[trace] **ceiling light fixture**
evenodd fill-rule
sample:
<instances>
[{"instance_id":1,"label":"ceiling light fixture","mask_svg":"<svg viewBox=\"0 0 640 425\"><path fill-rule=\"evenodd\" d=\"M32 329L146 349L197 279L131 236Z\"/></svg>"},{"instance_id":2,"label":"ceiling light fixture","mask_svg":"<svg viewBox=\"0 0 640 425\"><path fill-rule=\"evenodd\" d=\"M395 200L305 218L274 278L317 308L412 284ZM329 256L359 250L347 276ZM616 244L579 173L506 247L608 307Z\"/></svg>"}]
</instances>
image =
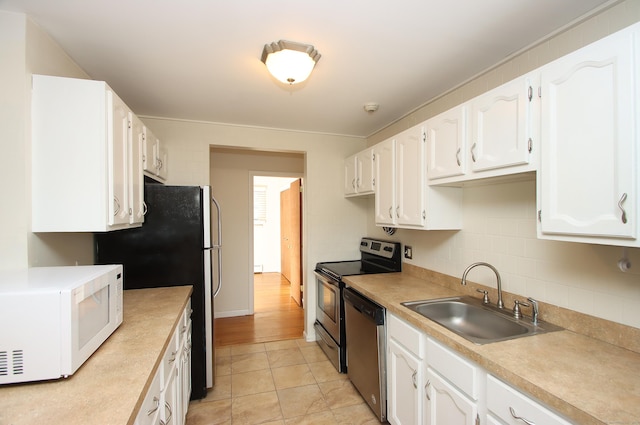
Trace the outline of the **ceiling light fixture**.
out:
<instances>
[{"instance_id":1,"label":"ceiling light fixture","mask_svg":"<svg viewBox=\"0 0 640 425\"><path fill-rule=\"evenodd\" d=\"M315 48L311 45L283 40L265 45L262 54L261 60L266 66L270 73L278 80L286 84L296 84L302 82L307 79L321 56Z\"/></svg>"}]
</instances>

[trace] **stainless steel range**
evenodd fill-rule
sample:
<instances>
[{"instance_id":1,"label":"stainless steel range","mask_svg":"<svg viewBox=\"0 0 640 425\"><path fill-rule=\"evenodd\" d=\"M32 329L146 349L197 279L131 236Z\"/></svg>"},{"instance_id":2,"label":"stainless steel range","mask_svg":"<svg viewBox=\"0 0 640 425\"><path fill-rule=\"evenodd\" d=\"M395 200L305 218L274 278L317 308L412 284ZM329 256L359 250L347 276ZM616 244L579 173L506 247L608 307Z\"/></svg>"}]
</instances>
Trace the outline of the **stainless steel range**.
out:
<instances>
[{"instance_id":1,"label":"stainless steel range","mask_svg":"<svg viewBox=\"0 0 640 425\"><path fill-rule=\"evenodd\" d=\"M345 285L341 277L367 274L397 272L401 271L401 243L384 241L365 237L361 239L360 245L361 259L352 261L324 262L317 263L315 271L317 291L316 316L315 330L318 337L318 344L327 355L339 372L346 373L346 348L343 293Z\"/></svg>"}]
</instances>

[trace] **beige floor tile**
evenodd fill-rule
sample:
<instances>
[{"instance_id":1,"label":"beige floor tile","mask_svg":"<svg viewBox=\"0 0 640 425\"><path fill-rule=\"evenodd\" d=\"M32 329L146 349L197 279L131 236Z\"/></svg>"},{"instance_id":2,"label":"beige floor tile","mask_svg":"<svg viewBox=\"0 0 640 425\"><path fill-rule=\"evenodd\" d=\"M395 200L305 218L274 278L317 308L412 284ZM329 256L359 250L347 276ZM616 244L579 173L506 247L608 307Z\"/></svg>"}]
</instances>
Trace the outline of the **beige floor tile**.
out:
<instances>
[{"instance_id":1,"label":"beige floor tile","mask_svg":"<svg viewBox=\"0 0 640 425\"><path fill-rule=\"evenodd\" d=\"M232 355L231 370L231 374L241 373L258 370L267 369L269 368L269 364L266 352L259 353L253 353L236 355Z\"/></svg>"},{"instance_id":2,"label":"beige floor tile","mask_svg":"<svg viewBox=\"0 0 640 425\"><path fill-rule=\"evenodd\" d=\"M341 380L348 379L347 375L343 373L339 373L333 364L327 360L323 361L308 363L311 372L318 383L330 381L335 380Z\"/></svg>"},{"instance_id":3,"label":"beige floor tile","mask_svg":"<svg viewBox=\"0 0 640 425\"><path fill-rule=\"evenodd\" d=\"M207 395L202 401L203 402L211 401L231 398L231 375L224 375L222 376L216 376L215 383L213 388L208 390Z\"/></svg>"},{"instance_id":4,"label":"beige floor tile","mask_svg":"<svg viewBox=\"0 0 640 425\"><path fill-rule=\"evenodd\" d=\"M297 387L279 390L277 392L284 419L292 418L329 410L327 404L325 403L323 395L316 384L302 387Z\"/></svg>"},{"instance_id":5,"label":"beige floor tile","mask_svg":"<svg viewBox=\"0 0 640 425\"><path fill-rule=\"evenodd\" d=\"M299 348L303 356L308 363L316 362L321 361L327 360L327 357L317 344L313 344L315 345L310 345L305 347Z\"/></svg>"},{"instance_id":6,"label":"beige floor tile","mask_svg":"<svg viewBox=\"0 0 640 425\"><path fill-rule=\"evenodd\" d=\"M279 421L283 419L282 413L276 391L237 397L232 399L232 421L234 425L251 425L260 424L271 421Z\"/></svg>"},{"instance_id":7,"label":"beige floor tile","mask_svg":"<svg viewBox=\"0 0 640 425\"><path fill-rule=\"evenodd\" d=\"M289 340L287 340L270 342L264 343L264 344L266 351L270 351L286 349L293 348L298 348L297 340L293 339Z\"/></svg>"},{"instance_id":8,"label":"beige floor tile","mask_svg":"<svg viewBox=\"0 0 640 425\"><path fill-rule=\"evenodd\" d=\"M334 409L332 410L337 422L342 425L379 425L380 423L378 419L371 410L367 404L361 402L361 404Z\"/></svg>"},{"instance_id":9,"label":"beige floor tile","mask_svg":"<svg viewBox=\"0 0 640 425\"><path fill-rule=\"evenodd\" d=\"M306 341L306 339L302 338L295 340L296 344L301 348L312 346L317 346L317 342L315 341Z\"/></svg>"},{"instance_id":10,"label":"beige floor tile","mask_svg":"<svg viewBox=\"0 0 640 425\"><path fill-rule=\"evenodd\" d=\"M190 403L186 419L186 425L231 425L231 399L207 402L195 403Z\"/></svg>"},{"instance_id":11,"label":"beige floor tile","mask_svg":"<svg viewBox=\"0 0 640 425\"><path fill-rule=\"evenodd\" d=\"M331 411L325 411L321 412L298 417L287 419L285 422L286 425L339 425Z\"/></svg>"},{"instance_id":12,"label":"beige floor tile","mask_svg":"<svg viewBox=\"0 0 640 425\"><path fill-rule=\"evenodd\" d=\"M305 359L302 354L299 347L292 348L272 351L267 351L267 356L269 361L270 367L274 368L293 365L302 364L306 363Z\"/></svg>"},{"instance_id":13,"label":"beige floor tile","mask_svg":"<svg viewBox=\"0 0 640 425\"><path fill-rule=\"evenodd\" d=\"M228 357L216 357L215 372L216 376L220 376L229 375L231 374L231 362L232 358L230 356Z\"/></svg>"},{"instance_id":14,"label":"beige floor tile","mask_svg":"<svg viewBox=\"0 0 640 425\"><path fill-rule=\"evenodd\" d=\"M271 391L275 390L274 382L270 368L262 370L252 371L243 373L239 373L231 375L231 391L234 398L241 396Z\"/></svg>"},{"instance_id":15,"label":"beige floor tile","mask_svg":"<svg viewBox=\"0 0 640 425\"><path fill-rule=\"evenodd\" d=\"M231 355L233 356L251 353L265 352L265 348L264 343L257 343L255 344L248 344L236 345L230 346L231 350Z\"/></svg>"},{"instance_id":16,"label":"beige floor tile","mask_svg":"<svg viewBox=\"0 0 640 425\"><path fill-rule=\"evenodd\" d=\"M315 384L316 382L307 364L301 364L299 365L295 365L278 368L271 368L276 389L290 388Z\"/></svg>"},{"instance_id":17,"label":"beige floor tile","mask_svg":"<svg viewBox=\"0 0 640 425\"><path fill-rule=\"evenodd\" d=\"M359 393L349 380L335 380L319 383L318 385L323 394L327 404L333 409L360 404L363 400Z\"/></svg>"}]
</instances>

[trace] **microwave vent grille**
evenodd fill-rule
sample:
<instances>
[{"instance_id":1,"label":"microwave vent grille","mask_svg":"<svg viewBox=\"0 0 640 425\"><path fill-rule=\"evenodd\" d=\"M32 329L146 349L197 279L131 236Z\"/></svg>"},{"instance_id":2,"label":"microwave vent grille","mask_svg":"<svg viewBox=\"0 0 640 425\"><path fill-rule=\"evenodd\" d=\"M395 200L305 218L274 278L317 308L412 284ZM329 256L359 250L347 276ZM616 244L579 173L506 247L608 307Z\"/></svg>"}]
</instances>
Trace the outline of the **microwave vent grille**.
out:
<instances>
[{"instance_id":1,"label":"microwave vent grille","mask_svg":"<svg viewBox=\"0 0 640 425\"><path fill-rule=\"evenodd\" d=\"M14 350L10 352L4 351L0 351L0 376L8 376L10 371L12 375L19 375L24 374L24 355L23 350Z\"/></svg>"}]
</instances>

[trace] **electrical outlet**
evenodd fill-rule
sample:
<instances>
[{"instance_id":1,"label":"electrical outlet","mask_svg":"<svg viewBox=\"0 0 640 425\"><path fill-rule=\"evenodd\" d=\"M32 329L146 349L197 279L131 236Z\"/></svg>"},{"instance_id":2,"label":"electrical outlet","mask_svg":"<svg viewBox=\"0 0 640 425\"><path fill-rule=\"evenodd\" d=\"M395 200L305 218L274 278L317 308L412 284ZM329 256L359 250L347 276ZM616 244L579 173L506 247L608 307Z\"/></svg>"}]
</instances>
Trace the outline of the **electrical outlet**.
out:
<instances>
[{"instance_id":1,"label":"electrical outlet","mask_svg":"<svg viewBox=\"0 0 640 425\"><path fill-rule=\"evenodd\" d=\"M404 248L404 258L408 259L412 259L412 247L410 246L405 245Z\"/></svg>"}]
</instances>

